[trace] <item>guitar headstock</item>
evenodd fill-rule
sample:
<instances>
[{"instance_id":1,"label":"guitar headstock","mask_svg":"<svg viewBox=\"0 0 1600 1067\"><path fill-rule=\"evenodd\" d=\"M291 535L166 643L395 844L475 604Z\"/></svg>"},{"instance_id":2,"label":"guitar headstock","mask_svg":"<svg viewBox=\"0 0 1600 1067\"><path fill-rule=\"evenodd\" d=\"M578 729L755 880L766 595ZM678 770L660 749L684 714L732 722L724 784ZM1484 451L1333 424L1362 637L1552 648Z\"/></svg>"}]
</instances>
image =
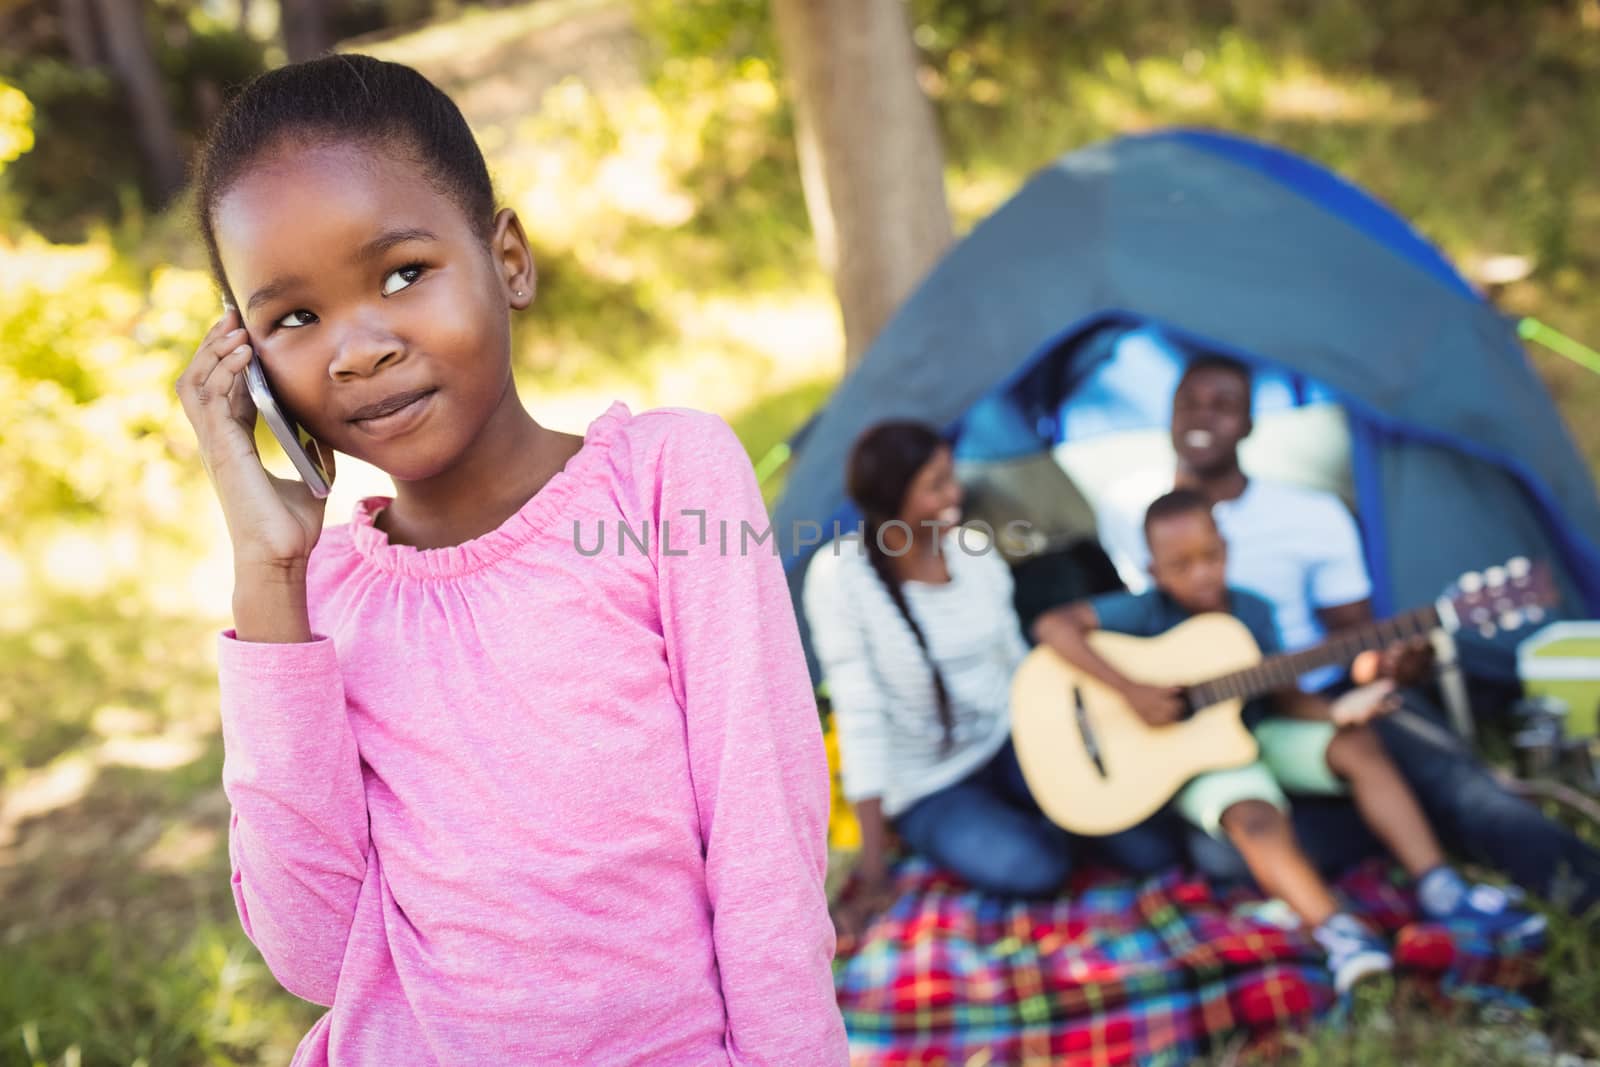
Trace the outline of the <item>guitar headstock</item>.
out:
<instances>
[{"instance_id":1,"label":"guitar headstock","mask_svg":"<svg viewBox=\"0 0 1600 1067\"><path fill-rule=\"evenodd\" d=\"M1449 592L1439 603L1441 622L1450 630L1469 630L1486 639L1494 637L1497 633L1539 623L1545 618L1546 610L1558 602L1559 594L1549 567L1545 562L1532 563L1524 557L1514 557L1503 565L1461 575Z\"/></svg>"}]
</instances>

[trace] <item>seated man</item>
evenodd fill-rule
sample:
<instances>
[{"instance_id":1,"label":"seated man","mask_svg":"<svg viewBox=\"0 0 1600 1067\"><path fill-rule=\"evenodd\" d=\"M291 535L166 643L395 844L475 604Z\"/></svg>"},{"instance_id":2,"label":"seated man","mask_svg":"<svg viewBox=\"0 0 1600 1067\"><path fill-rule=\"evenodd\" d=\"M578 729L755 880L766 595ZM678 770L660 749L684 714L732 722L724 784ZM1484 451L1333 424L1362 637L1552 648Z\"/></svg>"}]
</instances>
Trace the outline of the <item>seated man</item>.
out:
<instances>
[{"instance_id":1,"label":"seated man","mask_svg":"<svg viewBox=\"0 0 1600 1067\"><path fill-rule=\"evenodd\" d=\"M1283 646L1292 652L1320 641L1326 633L1371 620L1370 587L1355 521L1332 494L1247 477L1238 464L1238 445L1251 431L1252 374L1242 363L1205 356L1191 363L1175 392L1171 432L1177 463L1176 484L1197 490L1213 503L1213 517L1230 547L1227 584L1257 593L1271 603ZM1506 791L1467 746L1441 725L1444 716L1415 690L1402 691L1405 710L1374 725L1448 850L1505 871L1518 883L1547 897L1584 908L1600 899L1600 854L1527 802ZM1148 555L1141 527L1146 506L1170 486L1136 486L1103 499L1098 514L1102 541L1131 589L1143 589ZM1312 805L1295 815L1309 850L1324 868L1348 862L1371 843L1353 812L1342 805ZM1354 675L1366 681L1381 671L1403 683L1425 672L1426 650L1411 646L1389 650L1381 663L1358 662ZM1213 874L1239 873L1238 859L1201 842L1196 858ZM1336 669L1302 677L1303 690L1335 690L1344 683ZM1317 820L1314 833L1301 818Z\"/></svg>"},{"instance_id":2,"label":"seated man","mask_svg":"<svg viewBox=\"0 0 1600 1067\"><path fill-rule=\"evenodd\" d=\"M1492 887L1470 887L1449 864L1414 795L1366 722L1386 710L1394 686L1385 681L1348 691L1334 703L1292 685L1246 707L1245 720L1255 734L1261 757L1249 765L1198 775L1177 795L1176 810L1197 828L1235 844L1261 889L1286 901L1325 949L1337 992L1345 993L1363 976L1392 969L1392 958L1373 930L1340 907L1300 847L1291 828L1285 791L1353 797L1361 818L1416 881L1421 908L1431 917L1463 922L1491 935L1507 931L1531 936L1543 930L1543 917L1519 910ZM1129 678L1095 652L1085 636L1097 628L1154 638L1196 614L1230 613L1247 626L1264 656L1278 653L1279 644L1270 606L1257 595L1226 586L1227 547L1212 517L1210 500L1195 490L1180 488L1154 501L1144 523L1155 587L1142 594L1110 593L1048 612L1035 624L1035 635L1069 662L1122 694L1130 706L1153 727L1176 723L1184 708L1180 690L1144 684Z\"/></svg>"}]
</instances>

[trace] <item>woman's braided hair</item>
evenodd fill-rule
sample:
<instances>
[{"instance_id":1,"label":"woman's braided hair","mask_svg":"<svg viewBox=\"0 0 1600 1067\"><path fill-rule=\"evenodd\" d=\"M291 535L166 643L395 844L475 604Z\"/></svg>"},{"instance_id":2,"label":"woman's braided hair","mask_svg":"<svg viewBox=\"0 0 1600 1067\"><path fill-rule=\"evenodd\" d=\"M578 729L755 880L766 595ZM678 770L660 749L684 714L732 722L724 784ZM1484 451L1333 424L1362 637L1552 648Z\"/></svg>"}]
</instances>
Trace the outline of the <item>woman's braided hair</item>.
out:
<instances>
[{"instance_id":1,"label":"woman's braided hair","mask_svg":"<svg viewBox=\"0 0 1600 1067\"><path fill-rule=\"evenodd\" d=\"M855 441L847 465L847 492L864 515L866 556L927 659L930 666L945 749L953 742L953 713L945 681L929 650L925 635L910 611L899 576L881 542L881 528L897 518L916 474L947 444L933 427L914 421L886 421L867 430Z\"/></svg>"}]
</instances>

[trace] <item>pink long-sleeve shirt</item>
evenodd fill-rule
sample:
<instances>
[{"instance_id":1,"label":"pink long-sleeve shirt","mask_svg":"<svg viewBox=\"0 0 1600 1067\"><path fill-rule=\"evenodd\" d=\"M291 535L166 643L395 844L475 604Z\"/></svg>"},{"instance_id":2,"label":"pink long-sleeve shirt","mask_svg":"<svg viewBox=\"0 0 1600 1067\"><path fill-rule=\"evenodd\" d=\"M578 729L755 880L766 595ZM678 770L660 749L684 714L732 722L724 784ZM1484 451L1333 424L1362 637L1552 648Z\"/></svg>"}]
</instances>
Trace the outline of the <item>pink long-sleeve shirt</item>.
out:
<instances>
[{"instance_id":1,"label":"pink long-sleeve shirt","mask_svg":"<svg viewBox=\"0 0 1600 1067\"><path fill-rule=\"evenodd\" d=\"M724 421L682 408L632 414L618 402L589 425L581 451L501 527L462 545L428 550L392 545L372 520L386 498L363 499L350 524L325 530L309 562L308 591L314 641L302 644L243 643L229 630L218 639L233 892L244 928L286 990L331 1009L300 1043L293 1065L374 1065L839 1065L848 1059L829 969L834 943L823 894L828 781L820 730L788 593L749 461Z\"/></svg>"}]
</instances>

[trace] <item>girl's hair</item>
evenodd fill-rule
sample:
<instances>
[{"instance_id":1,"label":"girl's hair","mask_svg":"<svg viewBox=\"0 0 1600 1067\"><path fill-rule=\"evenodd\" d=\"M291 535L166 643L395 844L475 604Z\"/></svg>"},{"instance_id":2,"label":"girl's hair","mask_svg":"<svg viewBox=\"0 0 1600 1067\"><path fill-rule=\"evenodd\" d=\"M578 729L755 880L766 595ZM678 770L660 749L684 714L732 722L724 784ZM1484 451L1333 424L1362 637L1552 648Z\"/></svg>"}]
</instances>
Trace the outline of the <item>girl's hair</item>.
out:
<instances>
[{"instance_id":1,"label":"girl's hair","mask_svg":"<svg viewBox=\"0 0 1600 1067\"><path fill-rule=\"evenodd\" d=\"M275 69L252 80L232 100L212 128L197 162L198 191L196 210L216 280L228 292L212 223L215 205L247 168L262 156L290 144L296 147L345 141L371 145L388 144L409 153L439 191L455 201L481 239L489 240L494 214L493 187L482 155L465 118L447 95L412 68L362 55L333 55Z\"/></svg>"},{"instance_id":2,"label":"girl's hair","mask_svg":"<svg viewBox=\"0 0 1600 1067\"><path fill-rule=\"evenodd\" d=\"M881 526L898 517L914 478L946 443L933 427L914 421L886 421L869 428L855 442L847 463L847 493L863 513L865 528L865 548L869 561L930 664L945 748L953 741L953 714L944 679L929 650L926 637L910 612L899 577L879 541Z\"/></svg>"}]
</instances>

